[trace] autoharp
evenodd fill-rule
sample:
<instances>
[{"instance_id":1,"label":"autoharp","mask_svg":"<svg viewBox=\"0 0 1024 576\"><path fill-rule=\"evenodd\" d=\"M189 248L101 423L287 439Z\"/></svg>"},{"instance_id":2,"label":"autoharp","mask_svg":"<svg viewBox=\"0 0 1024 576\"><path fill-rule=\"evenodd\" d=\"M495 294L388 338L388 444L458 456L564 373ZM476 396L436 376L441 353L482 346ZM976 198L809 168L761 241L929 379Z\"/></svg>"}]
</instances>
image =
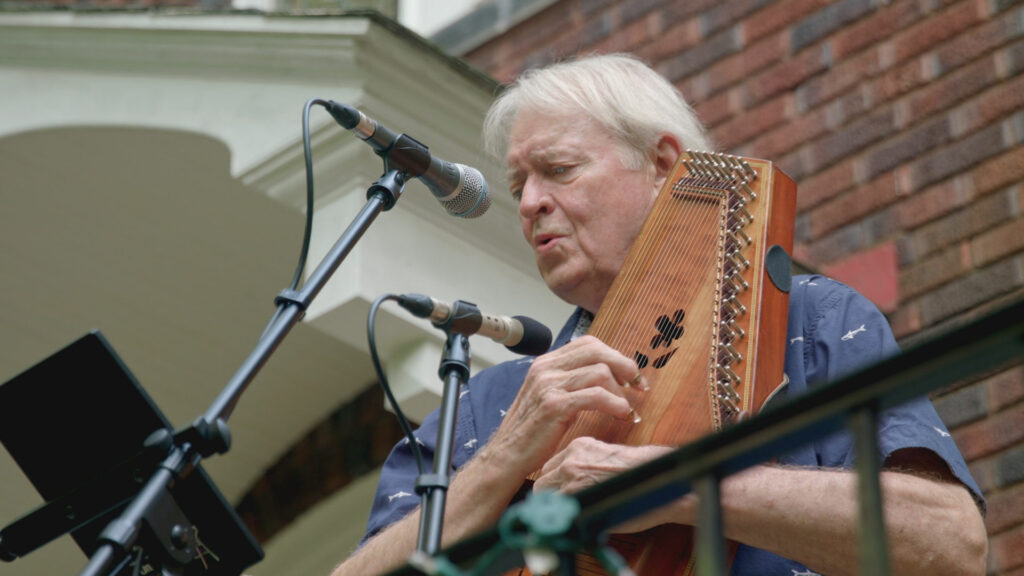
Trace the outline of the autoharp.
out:
<instances>
[{"instance_id":1,"label":"autoharp","mask_svg":"<svg viewBox=\"0 0 1024 576\"><path fill-rule=\"evenodd\" d=\"M648 392L626 390L632 405L643 421L630 424L596 412L581 413L562 442L560 449L576 437L589 436L613 443L632 445L681 445L717 430L744 414L754 414L783 382L783 368L796 188L794 182L770 162L716 153L687 151L677 160L588 332L636 361L650 384ZM638 535L612 535L611 543L638 575L693 574L692 528L670 524ZM593 557L579 557L576 568L580 574L605 574Z\"/></svg>"}]
</instances>

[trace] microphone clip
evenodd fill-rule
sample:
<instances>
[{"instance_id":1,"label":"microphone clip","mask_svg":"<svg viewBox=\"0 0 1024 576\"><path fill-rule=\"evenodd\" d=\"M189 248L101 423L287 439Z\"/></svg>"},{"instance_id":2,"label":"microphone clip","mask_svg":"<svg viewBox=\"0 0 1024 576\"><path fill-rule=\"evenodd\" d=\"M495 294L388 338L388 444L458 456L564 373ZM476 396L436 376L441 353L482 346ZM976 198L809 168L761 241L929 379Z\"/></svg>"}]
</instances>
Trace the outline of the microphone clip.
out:
<instances>
[{"instance_id":1,"label":"microphone clip","mask_svg":"<svg viewBox=\"0 0 1024 576\"><path fill-rule=\"evenodd\" d=\"M325 108L340 125L347 129L354 130L358 136L369 144L378 156L385 160L389 169L395 169L414 178L426 173L432 160L429 147L405 133L397 135L367 118L354 108L331 100L326 102Z\"/></svg>"},{"instance_id":2,"label":"microphone clip","mask_svg":"<svg viewBox=\"0 0 1024 576\"><path fill-rule=\"evenodd\" d=\"M470 335L474 334L479 330L483 317L479 309L475 304L461 300L455 300L451 305L447 318L439 322L431 320L434 326L443 330L447 333L454 333L466 335Z\"/></svg>"},{"instance_id":3,"label":"microphone clip","mask_svg":"<svg viewBox=\"0 0 1024 576\"><path fill-rule=\"evenodd\" d=\"M448 333L456 333L466 335L473 335L479 330L482 320L482 314L476 304L461 300L457 300L449 304L445 302L435 300L423 294L404 294L398 298L398 304L417 317L426 318L436 327Z\"/></svg>"},{"instance_id":4,"label":"microphone clip","mask_svg":"<svg viewBox=\"0 0 1024 576\"><path fill-rule=\"evenodd\" d=\"M385 161L387 166L392 169L396 169L406 175L413 178L418 177L426 173L431 164L431 156L428 147L409 135L403 133L398 136L393 146L386 150L377 152Z\"/></svg>"}]
</instances>

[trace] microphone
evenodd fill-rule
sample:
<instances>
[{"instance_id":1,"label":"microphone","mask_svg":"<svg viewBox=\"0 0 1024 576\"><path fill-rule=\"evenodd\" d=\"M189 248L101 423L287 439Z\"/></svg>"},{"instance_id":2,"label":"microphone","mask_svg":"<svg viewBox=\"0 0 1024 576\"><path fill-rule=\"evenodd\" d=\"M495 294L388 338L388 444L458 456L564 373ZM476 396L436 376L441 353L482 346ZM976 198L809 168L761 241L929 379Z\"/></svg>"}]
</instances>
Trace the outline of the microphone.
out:
<instances>
[{"instance_id":1,"label":"microphone","mask_svg":"<svg viewBox=\"0 0 1024 576\"><path fill-rule=\"evenodd\" d=\"M504 345L513 352L524 355L534 356L546 353L552 342L552 334L548 328L534 319L524 316L497 316L481 313L475 304L459 300L449 304L421 294L406 294L398 297L399 304L417 317L428 318L435 326L466 335L480 334Z\"/></svg>"},{"instance_id":2,"label":"microphone","mask_svg":"<svg viewBox=\"0 0 1024 576\"><path fill-rule=\"evenodd\" d=\"M486 183L481 173L474 168L460 164L448 162L431 155L427 146L404 134L397 135L382 125L353 107L330 100L325 105L327 110L341 126L353 132L372 147L377 154L402 171L420 179L441 203L449 214L464 218L474 218L483 214L491 205Z\"/></svg>"}]
</instances>

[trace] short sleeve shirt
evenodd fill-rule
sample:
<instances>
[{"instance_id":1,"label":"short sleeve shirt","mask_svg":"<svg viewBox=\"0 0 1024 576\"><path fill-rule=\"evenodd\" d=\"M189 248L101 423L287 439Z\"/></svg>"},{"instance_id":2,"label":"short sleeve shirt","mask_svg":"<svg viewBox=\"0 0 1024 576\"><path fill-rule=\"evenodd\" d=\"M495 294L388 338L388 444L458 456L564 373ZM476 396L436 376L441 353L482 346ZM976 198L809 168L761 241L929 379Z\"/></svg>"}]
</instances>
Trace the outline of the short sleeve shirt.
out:
<instances>
[{"instance_id":1,"label":"short sleeve shirt","mask_svg":"<svg viewBox=\"0 0 1024 576\"><path fill-rule=\"evenodd\" d=\"M873 304L845 285L819 275L794 276L789 302L785 368L789 383L784 394L792 396L872 364L899 351L886 319ZM462 467L491 436L517 394L533 358L525 357L480 371L460 391L452 463L453 473ZM882 459L902 448L922 448L930 450L946 462L955 477L981 502L981 495L947 429L928 400L922 397L879 414L879 455ZM412 511L420 503L414 487L418 471L407 439L396 444L383 467L363 541ZM853 448L851 435L846 430L822 438L778 458L781 465L811 467L848 468L853 464ZM732 576L787 576L816 574L800 564L759 549L740 545L732 565ZM437 430L437 411L430 413L415 433L426 463L432 462ZM552 347L560 347L570 340L584 312L578 309L563 327Z\"/></svg>"}]
</instances>

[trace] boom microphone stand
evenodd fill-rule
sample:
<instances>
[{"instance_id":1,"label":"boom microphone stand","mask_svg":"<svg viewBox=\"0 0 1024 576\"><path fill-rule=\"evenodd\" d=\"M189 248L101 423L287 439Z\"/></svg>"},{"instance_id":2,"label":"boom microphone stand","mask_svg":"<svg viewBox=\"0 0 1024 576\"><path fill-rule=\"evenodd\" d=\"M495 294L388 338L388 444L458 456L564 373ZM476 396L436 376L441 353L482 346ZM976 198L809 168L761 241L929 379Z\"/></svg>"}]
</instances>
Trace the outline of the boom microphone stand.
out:
<instances>
[{"instance_id":1,"label":"boom microphone stand","mask_svg":"<svg viewBox=\"0 0 1024 576\"><path fill-rule=\"evenodd\" d=\"M204 457L228 451L230 444L230 433L226 422L244 391L294 325L301 319L309 305L380 212L392 208L402 193L407 173L388 167L389 158L383 154L385 161L385 173L367 190L367 203L299 290L287 289L276 296L277 312L253 350L206 412L189 427L168 438L156 439L168 445L167 455L139 492L118 517L101 532L99 546L82 572L81 576L101 576L113 573L123 567L132 549L141 538L159 560L165 576L182 576L187 563L195 554L196 544L190 522L170 493L171 486L192 472ZM402 167L403 162L391 162Z\"/></svg>"}]
</instances>

